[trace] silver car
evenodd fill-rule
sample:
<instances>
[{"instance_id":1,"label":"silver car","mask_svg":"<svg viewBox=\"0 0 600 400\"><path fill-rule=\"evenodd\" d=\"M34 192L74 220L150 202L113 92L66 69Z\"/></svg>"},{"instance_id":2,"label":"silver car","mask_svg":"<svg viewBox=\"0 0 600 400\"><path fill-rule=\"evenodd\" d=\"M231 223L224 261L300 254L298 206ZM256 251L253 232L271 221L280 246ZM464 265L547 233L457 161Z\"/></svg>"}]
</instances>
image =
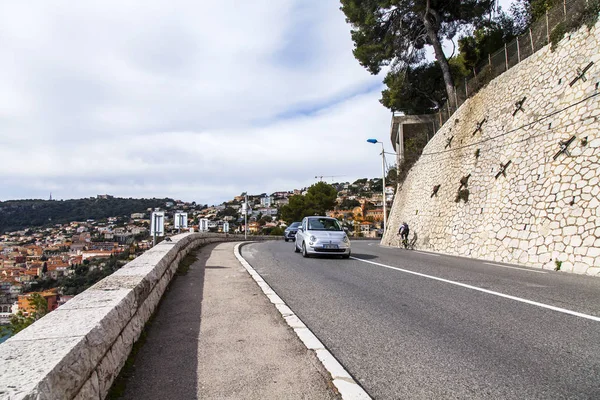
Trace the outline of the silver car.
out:
<instances>
[{"instance_id":1,"label":"silver car","mask_svg":"<svg viewBox=\"0 0 600 400\"><path fill-rule=\"evenodd\" d=\"M351 245L349 239L338 220L328 217L312 216L303 218L301 226L299 226L295 237L295 252L302 252L304 257L309 257L310 255L319 254L340 255L344 258L349 258L351 254Z\"/></svg>"},{"instance_id":2,"label":"silver car","mask_svg":"<svg viewBox=\"0 0 600 400\"><path fill-rule=\"evenodd\" d=\"M284 230L284 240L287 242L294 239L297 231L297 229L301 224L301 222L294 222Z\"/></svg>"}]
</instances>

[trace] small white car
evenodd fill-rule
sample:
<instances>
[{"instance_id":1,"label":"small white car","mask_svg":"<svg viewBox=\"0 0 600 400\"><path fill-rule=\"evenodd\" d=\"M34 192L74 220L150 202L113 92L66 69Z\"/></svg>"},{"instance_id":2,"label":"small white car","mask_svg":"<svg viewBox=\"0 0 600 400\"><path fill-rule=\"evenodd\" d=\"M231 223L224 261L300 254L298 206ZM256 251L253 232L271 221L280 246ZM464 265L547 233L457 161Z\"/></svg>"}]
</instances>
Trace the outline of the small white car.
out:
<instances>
[{"instance_id":1,"label":"small white car","mask_svg":"<svg viewBox=\"0 0 600 400\"><path fill-rule=\"evenodd\" d=\"M351 246L349 238L339 222L334 218L318 216L310 216L303 219L301 224L298 228L295 238L295 252L301 252L304 257L317 254L332 255L339 255L345 258L349 258L351 254Z\"/></svg>"}]
</instances>

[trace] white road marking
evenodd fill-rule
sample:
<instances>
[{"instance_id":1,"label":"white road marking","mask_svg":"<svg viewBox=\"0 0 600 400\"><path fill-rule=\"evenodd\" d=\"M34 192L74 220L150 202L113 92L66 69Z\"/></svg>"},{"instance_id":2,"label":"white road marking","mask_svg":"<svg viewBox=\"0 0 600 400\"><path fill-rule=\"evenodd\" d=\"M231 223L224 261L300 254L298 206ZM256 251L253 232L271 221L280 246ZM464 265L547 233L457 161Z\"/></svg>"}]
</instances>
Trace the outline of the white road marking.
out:
<instances>
[{"instance_id":1,"label":"white road marking","mask_svg":"<svg viewBox=\"0 0 600 400\"><path fill-rule=\"evenodd\" d=\"M600 323L600 317L586 314L550 305L505 294L454 281L404 269L366 260L352 256L349 258L359 261L410 274L423 277L458 286L505 298L524 303L555 311L595 321Z\"/></svg>"},{"instance_id":2,"label":"white road marking","mask_svg":"<svg viewBox=\"0 0 600 400\"><path fill-rule=\"evenodd\" d=\"M423 254L431 256L439 257L441 255L437 254L426 252L416 250L412 250L415 252L421 254Z\"/></svg>"},{"instance_id":3,"label":"white road marking","mask_svg":"<svg viewBox=\"0 0 600 400\"><path fill-rule=\"evenodd\" d=\"M488 265L501 267L519 270L528 272L546 274L544 273L548 273L545 271L538 271L530 269L516 267L503 265L499 264L491 263L484 262L484 264Z\"/></svg>"},{"instance_id":4,"label":"white road marking","mask_svg":"<svg viewBox=\"0 0 600 400\"><path fill-rule=\"evenodd\" d=\"M234 247L234 252L235 256L259 286L263 292L279 311L286 322L294 331L307 348L314 351L324 367L331 375L333 384L338 390L343 400L371 400L371 398L357 382L352 377L305 324L294 313L263 279L259 273L244 259L240 252L241 242Z\"/></svg>"}]
</instances>

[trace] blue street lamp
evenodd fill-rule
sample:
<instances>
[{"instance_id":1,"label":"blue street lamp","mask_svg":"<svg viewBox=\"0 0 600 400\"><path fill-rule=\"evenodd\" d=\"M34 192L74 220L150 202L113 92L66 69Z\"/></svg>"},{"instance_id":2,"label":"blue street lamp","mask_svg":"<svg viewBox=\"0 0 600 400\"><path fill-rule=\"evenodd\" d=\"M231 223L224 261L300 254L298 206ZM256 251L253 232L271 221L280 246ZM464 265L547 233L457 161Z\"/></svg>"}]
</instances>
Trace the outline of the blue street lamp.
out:
<instances>
[{"instance_id":1,"label":"blue street lamp","mask_svg":"<svg viewBox=\"0 0 600 400\"><path fill-rule=\"evenodd\" d=\"M383 188L382 190L383 194L382 202L383 200L383 235L385 234L387 226L387 218L386 195L385 172L385 153L384 149L383 142L381 142L376 139L371 138L366 140L368 143L375 144L380 143L382 147L382 153L381 151L382 159L382 166L383 182L382 180Z\"/></svg>"}]
</instances>

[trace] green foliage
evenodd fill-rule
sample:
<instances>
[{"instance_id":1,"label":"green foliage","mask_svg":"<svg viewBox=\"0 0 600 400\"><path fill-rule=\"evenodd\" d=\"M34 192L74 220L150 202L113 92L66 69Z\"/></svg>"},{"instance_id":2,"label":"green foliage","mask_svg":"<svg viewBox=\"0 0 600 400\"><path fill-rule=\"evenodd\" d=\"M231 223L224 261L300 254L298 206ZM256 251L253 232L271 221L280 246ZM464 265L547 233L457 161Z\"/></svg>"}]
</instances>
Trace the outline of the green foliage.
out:
<instances>
[{"instance_id":1,"label":"green foliage","mask_svg":"<svg viewBox=\"0 0 600 400\"><path fill-rule=\"evenodd\" d=\"M586 25L588 29L591 29L597 22L600 15L600 0L589 0L586 7L581 15L581 19L582 23Z\"/></svg>"},{"instance_id":2,"label":"green foliage","mask_svg":"<svg viewBox=\"0 0 600 400\"><path fill-rule=\"evenodd\" d=\"M186 255L180 262L177 268L176 274L180 276L182 275L186 275L188 272L190 267L197 259L197 251L192 251Z\"/></svg>"},{"instance_id":3,"label":"green foliage","mask_svg":"<svg viewBox=\"0 0 600 400\"><path fill-rule=\"evenodd\" d=\"M382 91L381 104L393 111L401 111L408 115L430 113L440 108L447 98L447 94L444 88L444 80L440 68L434 63L427 63L413 67L408 66L405 70L397 71L390 71L384 79L384 84L388 87Z\"/></svg>"},{"instance_id":4,"label":"green foliage","mask_svg":"<svg viewBox=\"0 0 600 400\"><path fill-rule=\"evenodd\" d=\"M237 210L233 208L228 206L223 211L219 212L219 215L222 216L228 216L237 217L239 213L238 212Z\"/></svg>"},{"instance_id":5,"label":"green foliage","mask_svg":"<svg viewBox=\"0 0 600 400\"><path fill-rule=\"evenodd\" d=\"M567 31L567 25L565 22L561 22L555 26L550 35L551 50L554 51L559 42L563 39Z\"/></svg>"},{"instance_id":6,"label":"green foliage","mask_svg":"<svg viewBox=\"0 0 600 400\"><path fill-rule=\"evenodd\" d=\"M560 270L562 265L562 261L556 260L555 261L555 269L553 270L558 271Z\"/></svg>"},{"instance_id":7,"label":"green foliage","mask_svg":"<svg viewBox=\"0 0 600 400\"><path fill-rule=\"evenodd\" d=\"M488 57L521 34L526 31L531 19L529 13L529 4L527 0L523 0L515 3L511 6L510 15L501 10L493 19L483 22L473 30L471 34L464 36L458 40L459 48L459 54L451 60L455 74L460 73L463 77L471 77L473 72L477 70L477 78L469 83L469 93L472 94L488 83L495 76L491 66L481 67L488 63Z\"/></svg>"},{"instance_id":8,"label":"green foliage","mask_svg":"<svg viewBox=\"0 0 600 400\"><path fill-rule=\"evenodd\" d=\"M559 42L563 39L566 34L578 30L581 26L586 25L588 29L595 25L598 19L600 12L600 0L589 0L589 1L584 9L581 13L575 15L575 17L563 22L562 22L555 26L550 35L551 50L554 51Z\"/></svg>"},{"instance_id":9,"label":"green foliage","mask_svg":"<svg viewBox=\"0 0 600 400\"><path fill-rule=\"evenodd\" d=\"M424 58L425 46L433 46L436 51L437 64L443 73L444 89L450 91L446 94L451 100L454 86L447 61L441 49L441 39L453 39L461 26L472 25L478 26L493 6L494 0L431 0L427 1L397 0L341 0L341 8L352 27L351 35L355 45L353 53L356 59L372 74L378 74L383 66L391 65L394 72L419 65ZM400 83L396 81L393 86L395 91L384 95L383 102L397 107Z\"/></svg>"},{"instance_id":10,"label":"green foliage","mask_svg":"<svg viewBox=\"0 0 600 400\"><path fill-rule=\"evenodd\" d=\"M388 170L388 172L386 176L386 184L393 186L397 185L398 175L398 171L396 167L393 167Z\"/></svg>"},{"instance_id":11,"label":"green foliage","mask_svg":"<svg viewBox=\"0 0 600 400\"><path fill-rule=\"evenodd\" d=\"M488 60L488 56L504 46L504 43L507 43L514 39L520 33L511 17L504 13L500 13L495 20L489 22L474 30L473 34L462 38L458 41L459 45L460 56L464 64L465 69L470 72L477 66Z\"/></svg>"},{"instance_id":12,"label":"green foliage","mask_svg":"<svg viewBox=\"0 0 600 400\"><path fill-rule=\"evenodd\" d=\"M259 226L263 226L267 223L272 222L272 217L268 216L263 216L258 220Z\"/></svg>"},{"instance_id":13,"label":"green foliage","mask_svg":"<svg viewBox=\"0 0 600 400\"><path fill-rule=\"evenodd\" d=\"M59 287L64 295L76 295L82 292L104 278L110 275L117 270L129 260L130 252L127 250L115 256L109 258L89 259L84 260L82 264L72 266L73 273L67 276L64 276L57 279L45 278L37 279L31 286L31 290L37 290L39 291L52 288ZM100 264L105 265L100 268Z\"/></svg>"},{"instance_id":14,"label":"green foliage","mask_svg":"<svg viewBox=\"0 0 600 400\"><path fill-rule=\"evenodd\" d=\"M5 332L11 335L16 334L47 314L47 301L40 293L34 293L29 296L28 301L33 310L33 311L26 316L21 309L16 314L11 316L9 325L4 328Z\"/></svg>"},{"instance_id":15,"label":"green foliage","mask_svg":"<svg viewBox=\"0 0 600 400\"><path fill-rule=\"evenodd\" d=\"M284 220L289 223L296 221L300 221L305 216L306 202L305 197L300 195L297 195L289 197L289 203L281 207L279 212L280 214L280 218Z\"/></svg>"},{"instance_id":16,"label":"green foliage","mask_svg":"<svg viewBox=\"0 0 600 400\"><path fill-rule=\"evenodd\" d=\"M274 236L282 236L284 233L284 229L283 229L280 227L273 227L275 228L271 229L269 235Z\"/></svg>"},{"instance_id":17,"label":"green foliage","mask_svg":"<svg viewBox=\"0 0 600 400\"><path fill-rule=\"evenodd\" d=\"M375 193L381 193L383 189L383 180L378 178L374 179L373 178L373 182L371 186L371 191Z\"/></svg>"},{"instance_id":18,"label":"green foliage","mask_svg":"<svg viewBox=\"0 0 600 400\"><path fill-rule=\"evenodd\" d=\"M531 15L532 21L536 21L544 17L545 17L546 12L556 5L560 1L556 0L529 0L529 11Z\"/></svg>"},{"instance_id":19,"label":"green foliage","mask_svg":"<svg viewBox=\"0 0 600 400\"><path fill-rule=\"evenodd\" d=\"M337 197L337 191L333 186L323 182L318 182L310 187L307 192L306 196L291 196L289 199L289 204L280 208L280 217L289 223L300 220L306 216L315 215L325 215L326 212L333 209L335 205L335 201Z\"/></svg>"},{"instance_id":20,"label":"green foliage","mask_svg":"<svg viewBox=\"0 0 600 400\"><path fill-rule=\"evenodd\" d=\"M73 221L84 221L88 219L101 219L113 216L124 216L128 218L131 213L144 212L149 208L164 207L166 201L174 201L170 199L134 199L114 198L104 199L88 198L81 199L58 201L34 200L15 200L0 202L0 233L22 229L27 227L42 226L67 223Z\"/></svg>"},{"instance_id":21,"label":"green foliage","mask_svg":"<svg viewBox=\"0 0 600 400\"><path fill-rule=\"evenodd\" d=\"M410 170L419 158L427 142L427 136L425 131L409 137L405 137L404 143L405 157L398 169L397 178L397 184L402 184L406 178Z\"/></svg>"}]
</instances>

